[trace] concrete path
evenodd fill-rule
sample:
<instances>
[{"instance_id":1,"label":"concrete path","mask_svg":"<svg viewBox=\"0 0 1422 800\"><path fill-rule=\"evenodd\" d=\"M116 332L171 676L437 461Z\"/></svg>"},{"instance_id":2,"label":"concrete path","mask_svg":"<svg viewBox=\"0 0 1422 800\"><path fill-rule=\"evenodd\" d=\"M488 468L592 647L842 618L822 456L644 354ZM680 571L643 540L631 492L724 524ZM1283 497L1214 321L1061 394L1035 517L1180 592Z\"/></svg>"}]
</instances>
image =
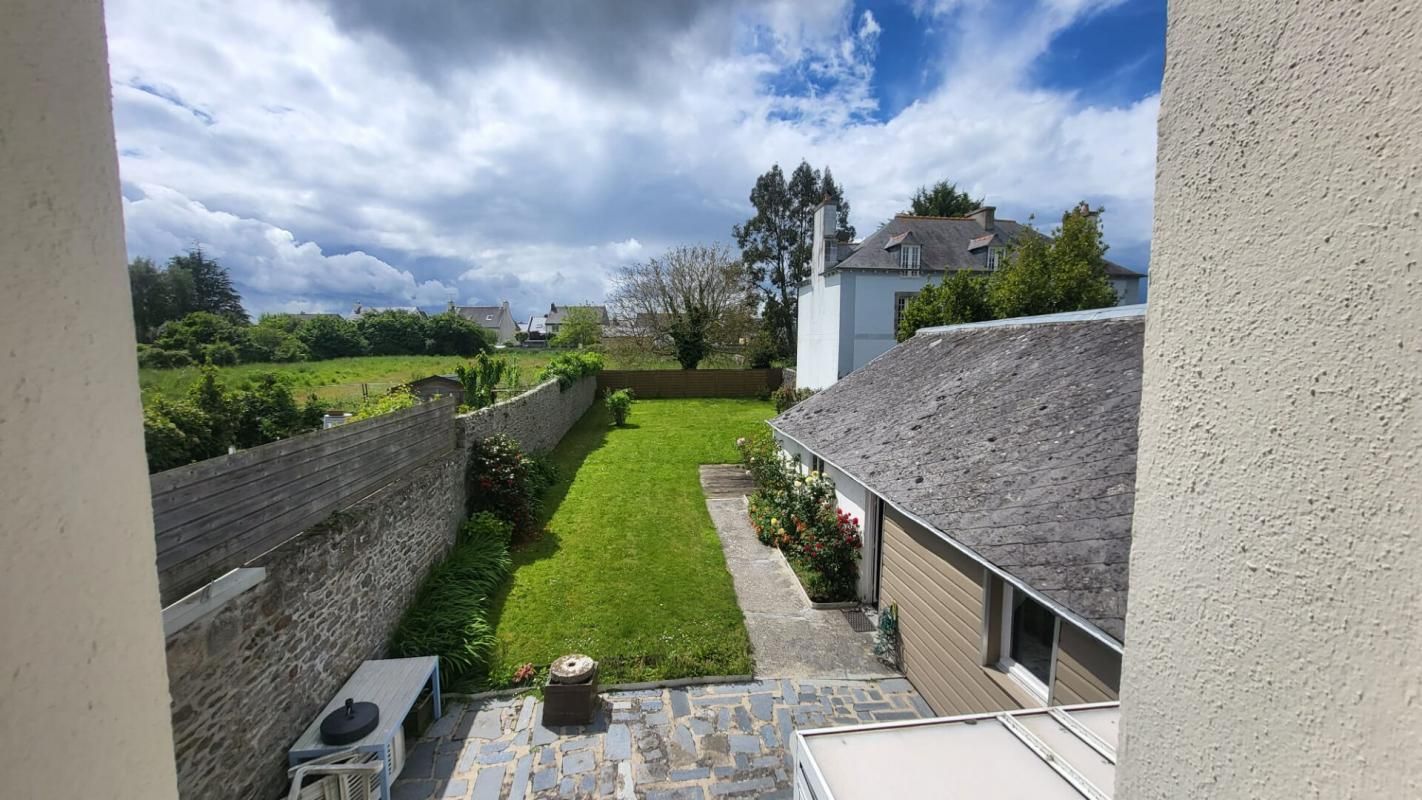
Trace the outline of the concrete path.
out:
<instances>
[{"instance_id":1,"label":"concrete path","mask_svg":"<svg viewBox=\"0 0 1422 800\"><path fill-rule=\"evenodd\" d=\"M800 678L828 678L844 680L884 678L898 675L872 655L874 633L855 633L840 610L814 610L780 550L760 544L748 520L746 495L754 489L743 469L734 465L701 466L701 478L711 516L716 526L753 647L756 676Z\"/></svg>"},{"instance_id":2,"label":"concrete path","mask_svg":"<svg viewBox=\"0 0 1422 800\"><path fill-rule=\"evenodd\" d=\"M607 798L661 800L711 800L715 798L791 798L793 763L792 731L796 729L926 717L932 714L905 679L889 679L878 682L784 680L609 693L594 725L550 729L541 725L542 703L531 697L447 703L447 713L408 749L407 761L393 792L395 800L502 800Z\"/></svg>"}]
</instances>

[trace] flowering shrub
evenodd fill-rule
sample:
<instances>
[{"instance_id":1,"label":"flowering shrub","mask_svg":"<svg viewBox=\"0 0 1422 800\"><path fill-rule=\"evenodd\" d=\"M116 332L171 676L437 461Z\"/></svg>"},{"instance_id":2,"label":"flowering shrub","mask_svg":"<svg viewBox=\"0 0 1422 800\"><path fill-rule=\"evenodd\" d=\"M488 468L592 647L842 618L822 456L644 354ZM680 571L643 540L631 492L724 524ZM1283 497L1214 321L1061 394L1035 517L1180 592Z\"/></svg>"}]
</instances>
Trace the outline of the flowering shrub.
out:
<instances>
[{"instance_id":1,"label":"flowering shrub","mask_svg":"<svg viewBox=\"0 0 1422 800\"><path fill-rule=\"evenodd\" d=\"M467 512L472 515L482 512L490 512L511 524L516 536L528 536L535 532L541 496L554 478L548 465L525 456L514 441L505 436L499 435L478 441L471 447L466 472Z\"/></svg>"},{"instance_id":2,"label":"flowering shrub","mask_svg":"<svg viewBox=\"0 0 1422 800\"><path fill-rule=\"evenodd\" d=\"M859 550L863 546L859 519L838 508L833 482L816 470L802 476L798 459L784 459L768 431L763 435L737 441L743 461L758 487L749 500L749 513L752 527L762 543L778 547L795 564L808 570L810 577L806 588L812 599L819 601L852 599L855 595Z\"/></svg>"}]
</instances>

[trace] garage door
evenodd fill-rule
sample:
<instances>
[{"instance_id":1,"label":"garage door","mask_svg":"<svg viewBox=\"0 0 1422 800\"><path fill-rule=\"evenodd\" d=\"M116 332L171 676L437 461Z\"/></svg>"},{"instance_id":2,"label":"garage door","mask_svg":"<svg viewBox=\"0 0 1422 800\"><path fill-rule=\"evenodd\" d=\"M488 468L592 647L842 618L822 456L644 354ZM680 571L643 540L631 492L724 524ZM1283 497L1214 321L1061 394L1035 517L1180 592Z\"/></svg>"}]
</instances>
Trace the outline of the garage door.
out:
<instances>
[{"instance_id":1,"label":"garage door","mask_svg":"<svg viewBox=\"0 0 1422 800\"><path fill-rule=\"evenodd\" d=\"M886 507L883 515L880 590L880 608L895 602L898 606L903 664L908 678L939 715L953 715L990 712L1021 707L998 681L981 666L984 569L938 537Z\"/></svg>"}]
</instances>

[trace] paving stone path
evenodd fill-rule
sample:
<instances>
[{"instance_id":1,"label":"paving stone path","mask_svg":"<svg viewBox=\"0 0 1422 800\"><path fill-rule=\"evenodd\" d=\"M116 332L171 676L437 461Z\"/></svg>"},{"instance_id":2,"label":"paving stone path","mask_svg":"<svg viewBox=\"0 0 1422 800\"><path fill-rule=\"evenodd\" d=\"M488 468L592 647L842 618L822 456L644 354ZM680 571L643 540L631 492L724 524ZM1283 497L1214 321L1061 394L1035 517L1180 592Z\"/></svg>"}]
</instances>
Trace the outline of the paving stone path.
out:
<instances>
[{"instance_id":1,"label":"paving stone path","mask_svg":"<svg viewBox=\"0 0 1422 800\"><path fill-rule=\"evenodd\" d=\"M548 728L541 725L542 703L531 697L448 703L447 711L408 752L406 765L393 790L396 800L455 798L466 800L528 800L588 798L644 798L648 800L710 800L714 798L789 798L792 794L792 733L794 729L918 718L932 714L905 679L897 678L876 681L818 681L785 679L681 688L610 692L594 724L583 727Z\"/></svg>"},{"instance_id":2,"label":"paving stone path","mask_svg":"<svg viewBox=\"0 0 1422 800\"><path fill-rule=\"evenodd\" d=\"M805 678L873 679L897 676L872 654L874 633L854 632L841 611L813 609L791 568L778 550L760 543L749 524L746 495L754 489L744 469L736 465L710 465L701 467L701 482L709 511L718 533L753 649L757 675Z\"/></svg>"}]
</instances>

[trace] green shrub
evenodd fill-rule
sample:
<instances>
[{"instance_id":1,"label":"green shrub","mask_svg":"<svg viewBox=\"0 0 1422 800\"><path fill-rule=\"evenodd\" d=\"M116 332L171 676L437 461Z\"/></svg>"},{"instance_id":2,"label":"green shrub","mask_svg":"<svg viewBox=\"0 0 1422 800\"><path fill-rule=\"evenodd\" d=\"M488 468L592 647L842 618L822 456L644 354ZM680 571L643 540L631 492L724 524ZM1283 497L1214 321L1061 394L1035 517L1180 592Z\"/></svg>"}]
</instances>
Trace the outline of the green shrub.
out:
<instances>
[{"instance_id":1,"label":"green shrub","mask_svg":"<svg viewBox=\"0 0 1422 800\"><path fill-rule=\"evenodd\" d=\"M355 323L333 314L324 314L303 322L297 330L295 335L306 347L314 359L321 360L336 358L360 356L368 352L368 344L362 336Z\"/></svg>"},{"instance_id":2,"label":"green shrub","mask_svg":"<svg viewBox=\"0 0 1422 800\"><path fill-rule=\"evenodd\" d=\"M613 418L614 424L618 427L624 426L629 418L634 400L634 395L632 389L628 388L614 391L609 389L605 395L605 404Z\"/></svg>"},{"instance_id":3,"label":"green shrub","mask_svg":"<svg viewBox=\"0 0 1422 800\"><path fill-rule=\"evenodd\" d=\"M811 396L815 392L807 388L797 388L786 386L782 386L773 392L771 398L774 404L777 414L783 413L795 405Z\"/></svg>"},{"instance_id":4,"label":"green shrub","mask_svg":"<svg viewBox=\"0 0 1422 800\"><path fill-rule=\"evenodd\" d=\"M517 381L517 368L504 357L491 357L485 354L481 354L474 357L468 365L456 365L455 373L464 389L463 406L473 410L493 405L496 399L496 388L504 383Z\"/></svg>"},{"instance_id":5,"label":"green shrub","mask_svg":"<svg viewBox=\"0 0 1422 800\"><path fill-rule=\"evenodd\" d=\"M524 455L516 442L506 436L498 435L476 442L471 446L466 471L466 496L467 512L472 516L482 512L490 512L509 523L517 536L526 537L536 532L542 495L549 485L547 468Z\"/></svg>"},{"instance_id":6,"label":"green shrub","mask_svg":"<svg viewBox=\"0 0 1422 800\"><path fill-rule=\"evenodd\" d=\"M495 645L494 630L487 618L492 598L509 574L511 567L509 548L510 525L491 514L478 514L466 521L461 528L459 541L446 559L430 572L392 637L389 652L394 657L439 656L442 682L447 686L462 680L484 681Z\"/></svg>"},{"instance_id":7,"label":"green shrub","mask_svg":"<svg viewBox=\"0 0 1422 800\"><path fill-rule=\"evenodd\" d=\"M352 422L413 407L421 401L414 395L407 386L393 388L388 394L367 398L352 416Z\"/></svg>"},{"instance_id":8,"label":"green shrub","mask_svg":"<svg viewBox=\"0 0 1422 800\"><path fill-rule=\"evenodd\" d=\"M143 412L145 443L150 473L164 471L226 453L225 445L214 435L212 421L204 411L189 400L170 401L159 398L145 404Z\"/></svg>"},{"instance_id":9,"label":"green shrub","mask_svg":"<svg viewBox=\"0 0 1422 800\"><path fill-rule=\"evenodd\" d=\"M186 351L178 350L166 350L161 348L144 345L138 345L138 363L141 368L162 369L185 367L192 364L192 359Z\"/></svg>"},{"instance_id":10,"label":"green shrub","mask_svg":"<svg viewBox=\"0 0 1422 800\"><path fill-rule=\"evenodd\" d=\"M799 459L784 459L768 427L754 436L737 440L742 459L757 487L747 503L751 524L761 542L781 549L798 570L810 573L806 588L813 601L833 601L853 599L856 591L857 565L862 539L859 519L838 508L833 482L817 471L801 474Z\"/></svg>"},{"instance_id":11,"label":"green shrub","mask_svg":"<svg viewBox=\"0 0 1422 800\"><path fill-rule=\"evenodd\" d=\"M552 359L538 376L537 382L541 383L550 379L556 379L561 389L566 389L582 378L597 374L604 366L604 360L600 353L586 351L560 353Z\"/></svg>"},{"instance_id":12,"label":"green shrub","mask_svg":"<svg viewBox=\"0 0 1422 800\"><path fill-rule=\"evenodd\" d=\"M448 355L468 357L493 351L493 335L486 331L476 323L461 316L451 308L450 310L427 318L425 324L427 340L427 355Z\"/></svg>"},{"instance_id":13,"label":"green shrub","mask_svg":"<svg viewBox=\"0 0 1422 800\"><path fill-rule=\"evenodd\" d=\"M239 363L239 352L235 346L226 342L217 342L202 346L203 362L210 365L219 366L231 366Z\"/></svg>"}]
</instances>

